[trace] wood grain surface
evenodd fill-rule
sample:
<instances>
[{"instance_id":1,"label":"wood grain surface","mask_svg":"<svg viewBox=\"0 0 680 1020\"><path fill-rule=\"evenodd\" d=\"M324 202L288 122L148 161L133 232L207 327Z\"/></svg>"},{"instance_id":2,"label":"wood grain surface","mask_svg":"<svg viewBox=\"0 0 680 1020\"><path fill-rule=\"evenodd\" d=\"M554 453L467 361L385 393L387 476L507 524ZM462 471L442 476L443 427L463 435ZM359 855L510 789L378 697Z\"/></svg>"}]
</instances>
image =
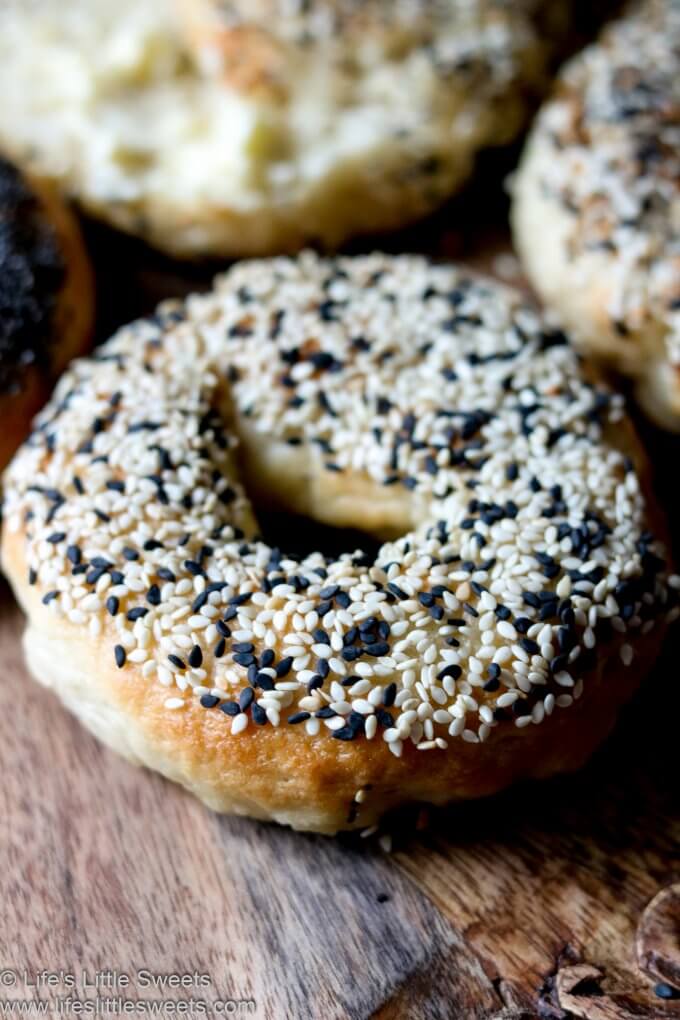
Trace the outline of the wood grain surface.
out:
<instances>
[{"instance_id":1,"label":"wood grain surface","mask_svg":"<svg viewBox=\"0 0 680 1020\"><path fill-rule=\"evenodd\" d=\"M680 1000L661 998L680 973L680 827L677 810L680 679L673 648L669 646L655 674L626 713L614 736L580 776L519 788L492 800L429 815L408 812L390 822L396 849L387 855L374 840L316 838L249 821L218 817L158 776L135 769L102 747L24 672L20 643L22 619L7 588L0 580L0 741L3 779L0 795L0 1019L13 1001L32 1000L29 1018L43 1005L56 1016L140 1015L142 1007L123 1005L143 1000L162 1017L179 1013L198 1017L253 1016L274 1020L402 1020L528 1020L539 1017L555 1020L669 1020L680 1015ZM204 285L213 267L182 270L95 228L90 235L99 256L101 333L149 307L157 298ZM491 225L499 209L492 202L487 220L450 233L438 221L391 244L491 263L490 253L507 249ZM652 444L661 463L678 456L675 441L654 436ZM661 474L662 495L675 517L674 480ZM58 1004L69 995L91 1002L83 1010ZM168 985L171 974L186 975L182 988Z\"/></svg>"}]
</instances>

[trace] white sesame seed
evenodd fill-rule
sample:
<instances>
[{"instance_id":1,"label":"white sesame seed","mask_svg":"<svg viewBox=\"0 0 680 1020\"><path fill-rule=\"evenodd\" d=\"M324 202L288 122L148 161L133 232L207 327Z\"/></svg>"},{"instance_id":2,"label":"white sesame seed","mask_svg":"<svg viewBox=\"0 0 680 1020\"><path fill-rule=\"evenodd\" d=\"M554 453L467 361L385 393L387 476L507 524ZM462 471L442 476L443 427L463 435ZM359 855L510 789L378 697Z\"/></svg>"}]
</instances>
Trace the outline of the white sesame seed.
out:
<instances>
[{"instance_id":1,"label":"white sesame seed","mask_svg":"<svg viewBox=\"0 0 680 1020\"><path fill-rule=\"evenodd\" d=\"M621 646L619 654L622 662L625 666L629 666L632 662L634 653L632 646L628 644L625 644Z\"/></svg>"}]
</instances>

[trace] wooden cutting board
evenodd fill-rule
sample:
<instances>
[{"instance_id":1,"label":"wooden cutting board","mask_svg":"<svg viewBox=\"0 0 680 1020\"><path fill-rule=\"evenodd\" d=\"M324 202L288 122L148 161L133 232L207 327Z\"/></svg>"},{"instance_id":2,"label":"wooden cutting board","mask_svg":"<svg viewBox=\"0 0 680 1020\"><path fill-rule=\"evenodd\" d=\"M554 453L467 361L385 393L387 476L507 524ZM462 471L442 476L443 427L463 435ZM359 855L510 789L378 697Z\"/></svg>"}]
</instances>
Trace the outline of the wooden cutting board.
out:
<instances>
[{"instance_id":1,"label":"wooden cutting board","mask_svg":"<svg viewBox=\"0 0 680 1020\"><path fill-rule=\"evenodd\" d=\"M608 743L580 776L517 789L492 800L424 817L411 813L395 825L393 852L388 854L372 839L312 837L245 820L218 817L159 776L135 769L95 742L24 670L20 647L21 613L0 581L0 739L4 780L0 789L0 1017L5 998L54 1004L68 996L92 1001L79 1014L71 1004L63 1015L87 1015L122 1012L122 1000L186 1001L186 1016L253 1016L274 1020L350 1020L407 1018L624 1020L680 1017L680 1002L661 999L653 987L680 978L680 881L679 824L673 798L678 772L679 675L672 647ZM92 234L100 268L102 331L148 307L156 298L205 283L206 269L181 270L97 229ZM483 222L466 220L459 205L447 214L460 228L451 233L439 217L424 230L392 241L391 248L421 247L438 254L462 254L509 272L504 239ZM172 987L172 974L185 975L182 987ZM658 456L678 455L673 446Z\"/></svg>"}]
</instances>

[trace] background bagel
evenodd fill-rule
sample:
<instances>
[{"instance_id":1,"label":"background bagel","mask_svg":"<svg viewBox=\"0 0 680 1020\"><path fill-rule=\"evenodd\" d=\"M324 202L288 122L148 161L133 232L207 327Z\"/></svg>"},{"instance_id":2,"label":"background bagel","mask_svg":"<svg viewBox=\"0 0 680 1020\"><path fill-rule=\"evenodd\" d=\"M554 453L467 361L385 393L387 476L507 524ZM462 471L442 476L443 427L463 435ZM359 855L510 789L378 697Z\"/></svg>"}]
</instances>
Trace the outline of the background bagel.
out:
<instances>
[{"instance_id":1,"label":"background bagel","mask_svg":"<svg viewBox=\"0 0 680 1020\"><path fill-rule=\"evenodd\" d=\"M122 330L91 359L75 362L6 475L3 564L29 619L25 643L28 665L104 742L181 783L213 807L324 832L368 825L395 804L418 799L439 803L491 793L522 777L539 777L579 767L602 738L657 651L666 615L676 615L675 578L668 578L662 545L648 532L653 516L633 467L638 448L617 396L588 381L563 336L551 330L514 292L460 270L408 256L325 260L310 255L237 265L205 296L163 306L156 315ZM251 505L239 479L239 461L260 479L261 496L338 524L353 523L393 537L376 553L289 555L259 539Z\"/></svg>"},{"instance_id":2,"label":"background bagel","mask_svg":"<svg viewBox=\"0 0 680 1020\"><path fill-rule=\"evenodd\" d=\"M94 283L90 266L76 220L58 197L53 187L43 181L23 178L15 168L0 158L0 421L0 469L4 468L19 444L28 433L31 420L44 404L55 381L72 358L85 352L91 339L94 309L93 298Z\"/></svg>"},{"instance_id":3,"label":"background bagel","mask_svg":"<svg viewBox=\"0 0 680 1020\"><path fill-rule=\"evenodd\" d=\"M553 307L584 349L633 377L638 396L648 414L665 428L680 429L680 5L659 0L634 5L628 16L611 23L598 43L576 56L561 73L555 95L542 110L532 130L514 186L513 224L515 241L531 283L548 306Z\"/></svg>"},{"instance_id":4,"label":"background bagel","mask_svg":"<svg viewBox=\"0 0 680 1020\"><path fill-rule=\"evenodd\" d=\"M296 17L273 16L269 5L234 4L226 35L213 26L215 4L187 3L179 19L175 0L103 0L63 4L55 0L27 4L12 0L0 7L0 141L22 163L53 179L91 212L173 254L182 256L267 254L300 248L305 242L333 246L354 235L399 227L435 208L464 182L480 147L506 143L517 134L544 85L547 60L567 21L568 3L445 0L442 4L370 4L370 32L364 31L365 12L341 19L336 34L324 30L347 5L319 2ZM201 55L205 35L231 54L228 73L207 74Z\"/></svg>"}]
</instances>

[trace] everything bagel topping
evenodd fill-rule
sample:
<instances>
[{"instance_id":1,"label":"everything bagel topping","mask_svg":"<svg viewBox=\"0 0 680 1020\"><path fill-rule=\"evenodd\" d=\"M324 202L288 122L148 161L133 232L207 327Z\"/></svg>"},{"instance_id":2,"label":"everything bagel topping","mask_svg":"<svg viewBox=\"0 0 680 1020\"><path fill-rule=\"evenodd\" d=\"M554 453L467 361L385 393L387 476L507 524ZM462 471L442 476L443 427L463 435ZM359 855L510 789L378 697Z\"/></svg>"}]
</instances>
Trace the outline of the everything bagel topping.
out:
<instances>
[{"instance_id":1,"label":"everything bagel topping","mask_svg":"<svg viewBox=\"0 0 680 1020\"><path fill-rule=\"evenodd\" d=\"M26 570L50 611L105 642L114 666L167 688L167 711L182 711L194 699L235 735L254 727L288 727L311 738L323 734L341 741L383 740L398 757L409 742L422 750L445 749L454 738L485 742L498 726L527 727L576 702L601 657L618 654L623 666L634 661L636 637L677 611L677 579L668 575L663 548L650 532L640 483L625 448L622 399L586 378L571 347L513 292L463 271L410 256L322 259L306 252L299 258L240 263L218 280L213 293L161 307L156 315L120 330L94 357L74 363L6 477L4 513L10 529L26 531ZM291 555L261 540L235 461L240 420L266 444L307 457L332 492L358 478L374 492L403 495L405 534L382 545L377 554Z\"/></svg>"}]
</instances>

